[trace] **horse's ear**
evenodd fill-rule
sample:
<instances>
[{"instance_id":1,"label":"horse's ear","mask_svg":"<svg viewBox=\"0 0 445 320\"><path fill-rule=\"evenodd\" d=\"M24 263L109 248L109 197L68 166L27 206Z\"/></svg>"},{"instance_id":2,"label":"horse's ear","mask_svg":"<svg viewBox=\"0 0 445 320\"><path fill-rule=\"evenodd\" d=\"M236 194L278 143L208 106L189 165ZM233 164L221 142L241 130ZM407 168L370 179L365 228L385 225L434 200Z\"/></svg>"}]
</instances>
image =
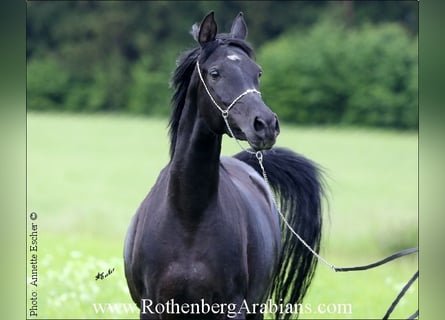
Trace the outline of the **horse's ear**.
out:
<instances>
[{"instance_id":1,"label":"horse's ear","mask_svg":"<svg viewBox=\"0 0 445 320\"><path fill-rule=\"evenodd\" d=\"M245 40L247 36L248 31L247 30L247 26L244 19L243 14L241 11L234 20L232 24L231 30L230 34L235 38Z\"/></svg>"},{"instance_id":2,"label":"horse's ear","mask_svg":"<svg viewBox=\"0 0 445 320\"><path fill-rule=\"evenodd\" d=\"M201 46L207 43L215 40L217 32L217 25L214 18L214 13L212 10L203 20L200 25L198 37L198 41Z\"/></svg>"}]
</instances>

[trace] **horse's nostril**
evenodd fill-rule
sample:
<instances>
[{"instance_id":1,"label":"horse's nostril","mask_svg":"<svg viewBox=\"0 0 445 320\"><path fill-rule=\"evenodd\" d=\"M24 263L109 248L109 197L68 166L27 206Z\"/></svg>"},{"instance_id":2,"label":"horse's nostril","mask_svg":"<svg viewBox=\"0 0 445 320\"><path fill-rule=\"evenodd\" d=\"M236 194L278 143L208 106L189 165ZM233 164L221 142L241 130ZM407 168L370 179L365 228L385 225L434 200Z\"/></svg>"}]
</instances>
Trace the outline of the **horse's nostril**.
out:
<instances>
[{"instance_id":1,"label":"horse's nostril","mask_svg":"<svg viewBox=\"0 0 445 320\"><path fill-rule=\"evenodd\" d=\"M265 130L266 126L265 122L261 119L259 117L255 117L254 123L254 127L255 131L259 132Z\"/></svg>"},{"instance_id":2,"label":"horse's nostril","mask_svg":"<svg viewBox=\"0 0 445 320\"><path fill-rule=\"evenodd\" d=\"M278 135L280 132L280 126L278 118L275 116L275 131Z\"/></svg>"}]
</instances>

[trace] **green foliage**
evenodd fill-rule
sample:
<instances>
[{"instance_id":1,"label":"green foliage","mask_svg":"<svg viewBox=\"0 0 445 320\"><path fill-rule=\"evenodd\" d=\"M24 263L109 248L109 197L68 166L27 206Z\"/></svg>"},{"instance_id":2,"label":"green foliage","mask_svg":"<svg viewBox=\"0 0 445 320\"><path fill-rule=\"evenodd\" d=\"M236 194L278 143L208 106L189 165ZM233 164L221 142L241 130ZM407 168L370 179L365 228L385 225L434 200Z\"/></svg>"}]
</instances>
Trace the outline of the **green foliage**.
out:
<instances>
[{"instance_id":1,"label":"green foliage","mask_svg":"<svg viewBox=\"0 0 445 320\"><path fill-rule=\"evenodd\" d=\"M55 60L48 57L37 60L30 61L27 66L27 90L28 96L27 103L29 109L38 110L45 110L58 109L66 98L66 94L69 89L69 74L63 70L59 64Z\"/></svg>"},{"instance_id":2,"label":"green foliage","mask_svg":"<svg viewBox=\"0 0 445 320\"><path fill-rule=\"evenodd\" d=\"M155 67L159 68L156 64L151 55L147 55L133 65L131 72L131 85L129 89L128 110L133 113L142 113L152 115L166 115L170 113L169 100L172 93L168 85L170 73L171 71L164 67L161 71L157 71ZM171 65L175 58L171 57ZM173 67L166 62L165 65L168 65L172 69Z\"/></svg>"},{"instance_id":3,"label":"green foliage","mask_svg":"<svg viewBox=\"0 0 445 320\"><path fill-rule=\"evenodd\" d=\"M290 122L323 124L328 123L342 123L385 127L410 128L417 128L417 41L411 39L398 24L384 24L377 26L366 25L351 31L328 20L315 25L307 34L296 31L288 32L277 40L269 43L263 47L257 58L266 72L262 84L262 90L274 109L282 119Z\"/></svg>"},{"instance_id":4,"label":"green foliage","mask_svg":"<svg viewBox=\"0 0 445 320\"><path fill-rule=\"evenodd\" d=\"M28 110L62 110L92 112L101 111L119 111L157 115L169 114L169 101L172 93L168 86L169 78L175 66L174 62L181 51L196 45L189 34L192 23L200 21L207 12L214 9L218 23L218 30L222 32L229 30L233 18L240 11L244 12L249 29L249 41L259 48L259 59L265 70L263 90L266 98L282 119L292 122L307 123L342 123L404 128L415 128L417 124L417 59L416 42L409 38L416 34L417 3L406 1L396 4L389 2L378 2L281 1L239 2L174 1L127 2L123 1L82 1L52 2L27 2ZM362 26L364 22L381 24L389 21L394 24ZM402 30L402 25L411 32L411 36ZM328 19L335 19L336 23L324 23ZM346 24L348 28L340 28L337 24Z\"/></svg>"}]
</instances>

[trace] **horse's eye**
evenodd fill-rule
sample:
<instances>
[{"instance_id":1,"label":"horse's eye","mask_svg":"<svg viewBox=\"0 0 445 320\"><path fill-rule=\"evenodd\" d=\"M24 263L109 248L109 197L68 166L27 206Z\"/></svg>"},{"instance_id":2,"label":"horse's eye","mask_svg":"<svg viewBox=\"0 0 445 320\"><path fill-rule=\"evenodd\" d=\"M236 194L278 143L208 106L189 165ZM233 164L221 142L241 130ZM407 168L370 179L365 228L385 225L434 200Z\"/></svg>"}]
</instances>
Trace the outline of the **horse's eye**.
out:
<instances>
[{"instance_id":1,"label":"horse's eye","mask_svg":"<svg viewBox=\"0 0 445 320\"><path fill-rule=\"evenodd\" d=\"M218 78L220 74L219 74L218 70L211 70L210 73L210 75L212 78L214 80Z\"/></svg>"},{"instance_id":2,"label":"horse's eye","mask_svg":"<svg viewBox=\"0 0 445 320\"><path fill-rule=\"evenodd\" d=\"M258 76L258 78L262 78L261 77L263 73L262 71L259 71Z\"/></svg>"}]
</instances>

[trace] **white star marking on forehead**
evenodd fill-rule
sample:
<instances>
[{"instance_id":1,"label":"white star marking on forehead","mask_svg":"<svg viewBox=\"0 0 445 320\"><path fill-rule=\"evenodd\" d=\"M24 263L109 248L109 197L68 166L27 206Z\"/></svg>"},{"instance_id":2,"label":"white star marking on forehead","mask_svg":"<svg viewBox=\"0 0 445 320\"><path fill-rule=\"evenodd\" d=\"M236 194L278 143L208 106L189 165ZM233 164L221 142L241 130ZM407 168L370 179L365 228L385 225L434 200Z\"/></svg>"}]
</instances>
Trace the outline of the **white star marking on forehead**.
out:
<instances>
[{"instance_id":1,"label":"white star marking on forehead","mask_svg":"<svg viewBox=\"0 0 445 320\"><path fill-rule=\"evenodd\" d=\"M227 58L233 61L240 61L241 59L242 58L235 54L231 54L227 56Z\"/></svg>"}]
</instances>

